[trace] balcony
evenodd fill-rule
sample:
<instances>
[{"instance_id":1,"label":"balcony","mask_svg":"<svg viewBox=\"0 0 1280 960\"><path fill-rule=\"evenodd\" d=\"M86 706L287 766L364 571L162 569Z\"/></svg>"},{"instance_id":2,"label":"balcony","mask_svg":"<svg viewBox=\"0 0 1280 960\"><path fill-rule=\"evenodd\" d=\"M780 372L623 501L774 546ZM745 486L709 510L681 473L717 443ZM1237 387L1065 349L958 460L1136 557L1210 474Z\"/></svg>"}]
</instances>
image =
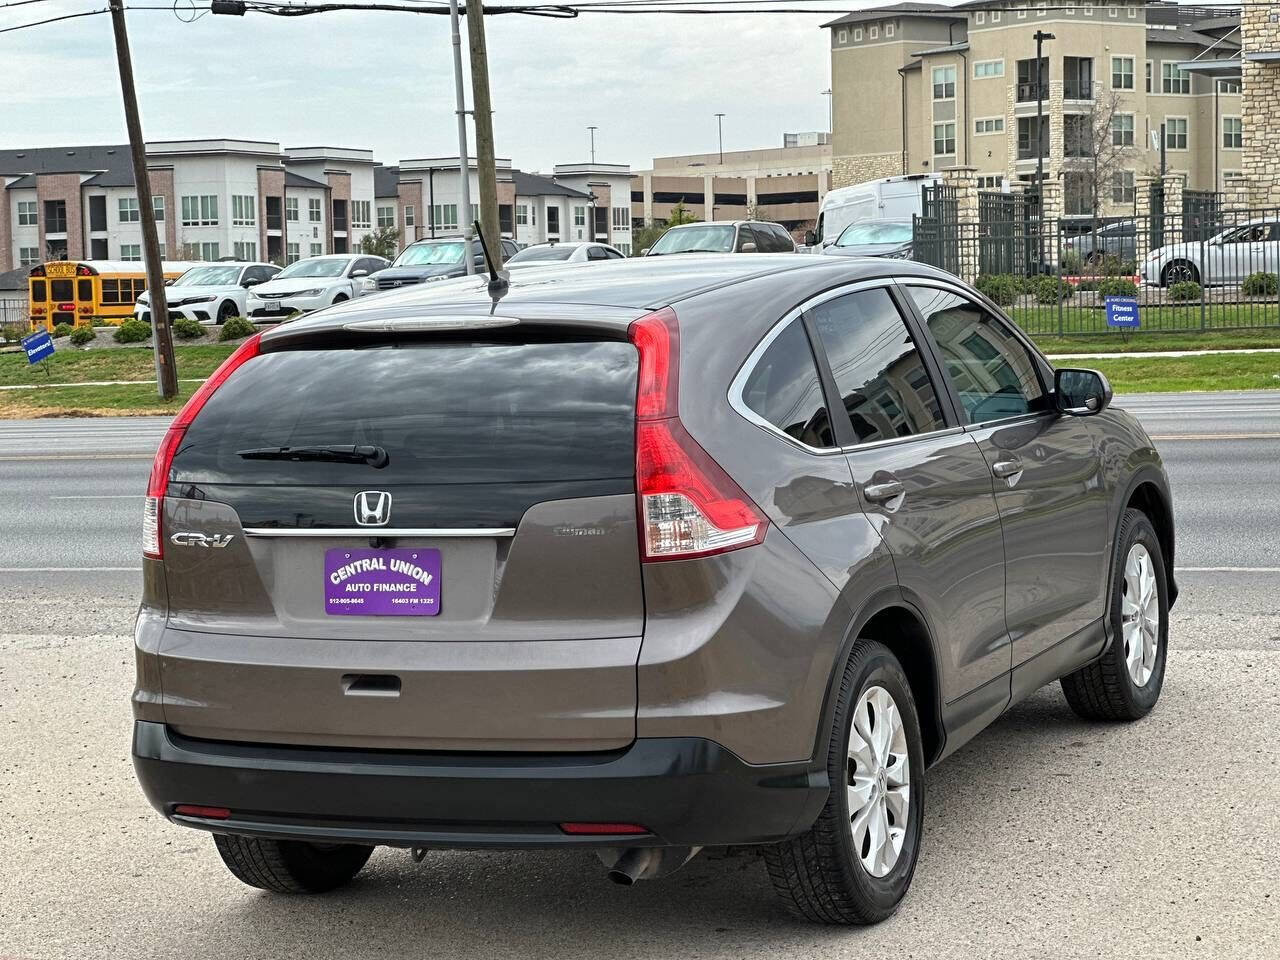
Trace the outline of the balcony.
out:
<instances>
[{"instance_id":1,"label":"balcony","mask_svg":"<svg viewBox=\"0 0 1280 960\"><path fill-rule=\"evenodd\" d=\"M1049 97L1049 83L1025 82L1018 82L1017 87L1016 97L1018 103L1036 102L1039 98L1048 101Z\"/></svg>"},{"instance_id":2,"label":"balcony","mask_svg":"<svg viewBox=\"0 0 1280 960\"><path fill-rule=\"evenodd\" d=\"M1064 84L1064 99L1068 100L1085 101L1090 101L1094 100L1093 86L1092 82L1076 81L1067 80Z\"/></svg>"}]
</instances>

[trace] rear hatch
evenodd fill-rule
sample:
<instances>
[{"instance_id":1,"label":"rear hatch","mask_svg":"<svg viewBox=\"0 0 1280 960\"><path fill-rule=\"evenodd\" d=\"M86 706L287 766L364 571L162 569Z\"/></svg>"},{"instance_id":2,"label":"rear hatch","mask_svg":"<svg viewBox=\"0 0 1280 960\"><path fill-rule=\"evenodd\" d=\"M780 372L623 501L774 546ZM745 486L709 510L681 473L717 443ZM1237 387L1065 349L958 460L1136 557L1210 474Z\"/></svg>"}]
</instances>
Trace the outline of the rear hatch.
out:
<instances>
[{"instance_id":1,"label":"rear hatch","mask_svg":"<svg viewBox=\"0 0 1280 960\"><path fill-rule=\"evenodd\" d=\"M321 345L304 341L250 359L216 390L191 424L173 459L162 522L169 628L161 666L167 721L188 735L273 742L484 750L602 749L624 745L634 738L635 668L644 618L634 501L636 349L624 340L514 325L478 336L371 335Z\"/></svg>"}]
</instances>

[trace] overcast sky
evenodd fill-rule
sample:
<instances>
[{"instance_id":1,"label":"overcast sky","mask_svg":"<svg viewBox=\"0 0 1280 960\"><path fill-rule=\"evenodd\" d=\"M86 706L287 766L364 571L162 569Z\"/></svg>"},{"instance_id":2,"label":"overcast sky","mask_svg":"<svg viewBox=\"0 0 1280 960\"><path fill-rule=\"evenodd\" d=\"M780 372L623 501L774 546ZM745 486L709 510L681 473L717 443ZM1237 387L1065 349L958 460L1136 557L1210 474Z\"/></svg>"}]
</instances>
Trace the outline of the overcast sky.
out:
<instances>
[{"instance_id":1,"label":"overcast sky","mask_svg":"<svg viewBox=\"0 0 1280 960\"><path fill-rule=\"evenodd\" d=\"M554 163L588 160L588 124L596 124L596 160L647 167L655 156L716 150L716 112L724 112L724 149L780 146L784 131L827 129L828 43L818 24L839 14L829 15L658 16L584 15L572 21L505 15L486 20L498 155L527 170L548 170ZM323 14L291 19L251 14L243 18L207 15L192 23L181 22L171 11L130 12L129 23L145 137L152 140L231 136L276 141L285 147L323 145L372 148L380 162L457 153L448 17L384 12ZM126 141L109 17L99 16L0 35L5 92L0 98L0 145L12 148ZM103 5L99 0L46 0L0 13L0 26Z\"/></svg>"}]
</instances>

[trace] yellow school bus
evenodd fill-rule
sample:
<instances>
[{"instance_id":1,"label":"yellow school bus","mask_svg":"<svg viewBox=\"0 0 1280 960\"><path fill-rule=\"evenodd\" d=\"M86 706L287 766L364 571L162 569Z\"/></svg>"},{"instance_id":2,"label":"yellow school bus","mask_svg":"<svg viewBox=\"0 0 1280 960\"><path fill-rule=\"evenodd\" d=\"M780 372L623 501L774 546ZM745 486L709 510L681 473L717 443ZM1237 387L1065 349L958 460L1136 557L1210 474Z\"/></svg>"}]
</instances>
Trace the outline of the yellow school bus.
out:
<instances>
[{"instance_id":1,"label":"yellow school bus","mask_svg":"<svg viewBox=\"0 0 1280 960\"><path fill-rule=\"evenodd\" d=\"M57 260L34 266L29 273L29 314L33 329L43 328L49 330L58 324L87 325L97 323L117 324L132 314L137 298L146 288L145 265L139 261L81 261ZM187 262L164 262L161 267L166 280L174 279L196 264Z\"/></svg>"}]
</instances>

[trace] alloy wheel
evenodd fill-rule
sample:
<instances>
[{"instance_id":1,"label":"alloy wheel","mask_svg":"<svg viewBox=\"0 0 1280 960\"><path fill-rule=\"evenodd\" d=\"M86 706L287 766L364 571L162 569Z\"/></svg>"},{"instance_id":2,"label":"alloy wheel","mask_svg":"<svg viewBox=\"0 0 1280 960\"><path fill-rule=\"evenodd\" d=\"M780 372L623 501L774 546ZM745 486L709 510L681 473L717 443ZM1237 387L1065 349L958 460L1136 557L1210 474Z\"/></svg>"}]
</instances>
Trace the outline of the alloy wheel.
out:
<instances>
[{"instance_id":1,"label":"alloy wheel","mask_svg":"<svg viewBox=\"0 0 1280 960\"><path fill-rule=\"evenodd\" d=\"M1143 543L1134 543L1126 556L1121 604L1121 628L1125 659L1130 678L1136 687L1144 687L1154 671L1158 650L1160 622L1159 587L1151 555Z\"/></svg>"},{"instance_id":2,"label":"alloy wheel","mask_svg":"<svg viewBox=\"0 0 1280 960\"><path fill-rule=\"evenodd\" d=\"M854 850L863 868L873 877L881 878L890 872L899 859L906 838L910 805L910 774L907 735L901 714L891 694L881 686L872 686L863 692L856 705L849 735L847 793Z\"/></svg>"}]
</instances>

